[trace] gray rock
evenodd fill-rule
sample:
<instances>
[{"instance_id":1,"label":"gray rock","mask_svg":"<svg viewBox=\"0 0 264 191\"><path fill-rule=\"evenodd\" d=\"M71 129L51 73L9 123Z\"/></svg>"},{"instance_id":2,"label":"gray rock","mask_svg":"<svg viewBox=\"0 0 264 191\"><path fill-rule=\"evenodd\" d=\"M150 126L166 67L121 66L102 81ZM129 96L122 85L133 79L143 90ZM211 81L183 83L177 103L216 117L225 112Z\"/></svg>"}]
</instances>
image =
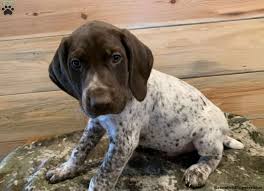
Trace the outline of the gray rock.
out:
<instances>
[{"instance_id":1,"label":"gray rock","mask_svg":"<svg viewBox=\"0 0 264 191\"><path fill-rule=\"evenodd\" d=\"M4 159L0 164L0 190L7 191L17 191L26 190L43 191L47 190L52 191L76 191L87 190L90 178L95 174L97 168L100 164L104 154L107 148L108 142L106 138L101 141L93 152L89 156L85 162L84 168L79 177L56 184L50 184L45 180L44 176L47 170L65 161L69 157L70 152L81 136L81 131L53 138L48 140L40 141L19 147L8 155ZM245 150L235 150L229 149L224 151L223 159L219 167L210 177L205 187L195 190L264 190L264 137L263 132L258 131L246 118L230 114L226 114L232 131L231 135L245 144ZM192 153L178 157L170 158L163 154L157 151L142 148L138 148L135 154L130 161L119 180L116 189L118 191L163 191L190 190L182 183L182 177L185 169L198 160L198 153ZM246 189L241 187L253 187L256 189Z\"/></svg>"}]
</instances>

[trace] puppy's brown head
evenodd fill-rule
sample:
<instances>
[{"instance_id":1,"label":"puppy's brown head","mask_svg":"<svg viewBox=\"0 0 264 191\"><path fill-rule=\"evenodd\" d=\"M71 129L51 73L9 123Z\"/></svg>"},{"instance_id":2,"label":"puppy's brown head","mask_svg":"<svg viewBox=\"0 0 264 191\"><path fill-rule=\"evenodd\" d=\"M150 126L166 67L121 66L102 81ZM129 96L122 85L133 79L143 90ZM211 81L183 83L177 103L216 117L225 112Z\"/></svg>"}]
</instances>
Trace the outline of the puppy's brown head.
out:
<instances>
[{"instance_id":1,"label":"puppy's brown head","mask_svg":"<svg viewBox=\"0 0 264 191\"><path fill-rule=\"evenodd\" d=\"M107 114L119 113L123 110L131 92L137 100L141 101L145 98L147 91L147 83L153 64L153 57L150 49L141 42L132 34L129 31L120 29L103 22L95 21L82 26L72 33L69 37L63 38L61 43L49 67L49 76L56 85L69 94L79 100L81 106L87 115L91 117Z\"/></svg>"}]
</instances>

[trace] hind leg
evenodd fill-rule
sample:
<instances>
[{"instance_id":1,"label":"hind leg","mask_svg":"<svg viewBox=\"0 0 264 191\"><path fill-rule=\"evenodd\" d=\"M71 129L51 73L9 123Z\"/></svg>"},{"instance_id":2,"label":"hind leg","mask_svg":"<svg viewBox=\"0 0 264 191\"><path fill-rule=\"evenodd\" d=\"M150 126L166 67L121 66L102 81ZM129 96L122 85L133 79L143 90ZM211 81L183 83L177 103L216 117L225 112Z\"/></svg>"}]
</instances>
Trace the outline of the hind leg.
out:
<instances>
[{"instance_id":1,"label":"hind leg","mask_svg":"<svg viewBox=\"0 0 264 191\"><path fill-rule=\"evenodd\" d=\"M185 172L183 177L186 185L193 188L198 187L204 186L209 176L216 168L222 159L223 145L222 141L215 137L214 139L208 139L208 137L203 137L203 138L193 141L194 145L198 152L201 157L197 163L189 167Z\"/></svg>"}]
</instances>

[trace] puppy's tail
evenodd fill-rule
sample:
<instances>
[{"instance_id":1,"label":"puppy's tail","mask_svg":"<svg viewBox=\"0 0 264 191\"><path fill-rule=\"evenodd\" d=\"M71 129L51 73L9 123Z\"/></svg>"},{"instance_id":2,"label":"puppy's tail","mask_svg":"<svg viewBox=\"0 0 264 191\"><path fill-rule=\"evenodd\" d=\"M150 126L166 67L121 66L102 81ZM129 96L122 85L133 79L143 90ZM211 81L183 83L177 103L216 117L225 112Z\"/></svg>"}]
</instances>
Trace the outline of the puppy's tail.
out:
<instances>
[{"instance_id":1,"label":"puppy's tail","mask_svg":"<svg viewBox=\"0 0 264 191\"><path fill-rule=\"evenodd\" d=\"M224 146L229 147L227 148L238 149L243 149L244 147L244 145L240 142L236 140L235 139L228 136L225 136L224 140L223 141Z\"/></svg>"}]
</instances>

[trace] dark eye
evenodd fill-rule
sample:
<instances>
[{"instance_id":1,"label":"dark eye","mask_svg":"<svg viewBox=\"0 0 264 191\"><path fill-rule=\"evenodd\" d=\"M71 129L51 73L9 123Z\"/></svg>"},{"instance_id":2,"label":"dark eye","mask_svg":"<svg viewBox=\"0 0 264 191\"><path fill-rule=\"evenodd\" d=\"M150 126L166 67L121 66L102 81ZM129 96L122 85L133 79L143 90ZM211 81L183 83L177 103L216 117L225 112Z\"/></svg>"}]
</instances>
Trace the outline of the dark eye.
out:
<instances>
[{"instance_id":1,"label":"dark eye","mask_svg":"<svg viewBox=\"0 0 264 191\"><path fill-rule=\"evenodd\" d=\"M71 68L74 70L80 70L81 68L81 63L79 59L73 59L71 62Z\"/></svg>"},{"instance_id":2,"label":"dark eye","mask_svg":"<svg viewBox=\"0 0 264 191\"><path fill-rule=\"evenodd\" d=\"M112 56L112 63L116 64L120 62L122 58L121 54L117 52L115 53L113 53Z\"/></svg>"}]
</instances>

